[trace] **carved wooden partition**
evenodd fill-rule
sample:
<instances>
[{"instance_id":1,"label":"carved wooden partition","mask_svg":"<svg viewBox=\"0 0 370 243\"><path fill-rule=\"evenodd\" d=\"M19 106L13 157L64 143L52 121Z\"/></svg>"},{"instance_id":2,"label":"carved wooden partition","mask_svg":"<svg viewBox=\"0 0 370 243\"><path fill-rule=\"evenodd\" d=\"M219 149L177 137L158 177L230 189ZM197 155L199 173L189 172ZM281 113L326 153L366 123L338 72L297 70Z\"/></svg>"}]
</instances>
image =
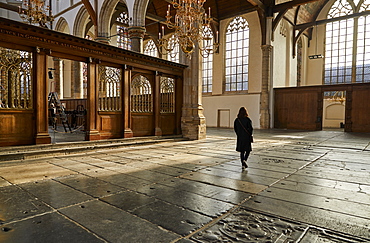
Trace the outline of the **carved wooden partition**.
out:
<instances>
[{"instance_id":1,"label":"carved wooden partition","mask_svg":"<svg viewBox=\"0 0 370 243\"><path fill-rule=\"evenodd\" d=\"M370 132L370 104L368 101L368 97L370 97L370 83L364 83L362 84L355 84L333 85L284 88L274 88L274 128L287 129L318 130L322 130L323 102L324 92L329 91L346 91L345 109L345 132Z\"/></svg>"},{"instance_id":2,"label":"carved wooden partition","mask_svg":"<svg viewBox=\"0 0 370 243\"><path fill-rule=\"evenodd\" d=\"M0 146L28 144L43 144L51 142L48 120L48 58L50 57L70 60L86 64L87 96L85 106L87 110L86 119L86 140L96 140L110 138L122 138L135 136L181 134L181 112L183 99L182 94L182 82L185 65L172 62L89 40L6 19L0 17L0 50L2 54L0 65ZM152 111L147 113L140 111L139 114L131 113L131 80L138 74L147 75L150 81L152 96ZM165 114L161 113L161 99L169 98L170 94L160 94L160 77L172 77L175 81L175 90L176 94L174 106L175 110ZM6 60L6 56L8 51L12 51L13 59ZM141 98L144 103L150 100L144 92ZM13 71L8 67L16 67Z\"/></svg>"}]
</instances>

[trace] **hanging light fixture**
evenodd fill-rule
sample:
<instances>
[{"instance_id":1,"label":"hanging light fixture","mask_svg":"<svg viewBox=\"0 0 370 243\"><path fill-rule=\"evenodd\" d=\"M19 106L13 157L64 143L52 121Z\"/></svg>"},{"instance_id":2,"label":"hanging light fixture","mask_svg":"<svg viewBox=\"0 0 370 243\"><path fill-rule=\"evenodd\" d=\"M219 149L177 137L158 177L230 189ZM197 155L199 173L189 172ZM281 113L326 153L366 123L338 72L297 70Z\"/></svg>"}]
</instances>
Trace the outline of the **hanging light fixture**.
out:
<instances>
[{"instance_id":1,"label":"hanging light fixture","mask_svg":"<svg viewBox=\"0 0 370 243\"><path fill-rule=\"evenodd\" d=\"M171 21L172 16L170 14L171 7L169 4L166 17L166 24L169 29L174 29L174 35L169 38L164 38L164 26L162 26L162 33L159 33L159 41L160 51L164 54L170 53L175 47L177 43L188 58L190 58L195 49L195 43L199 44L200 53L203 57L207 57L210 54L216 51L219 46L218 36L218 32L217 30L215 41L213 39L213 35L210 27L212 18L211 15L211 9L209 8L207 14L203 6L206 0L173 0L171 3L176 11L174 18L174 22Z\"/></svg>"},{"instance_id":2,"label":"hanging light fixture","mask_svg":"<svg viewBox=\"0 0 370 243\"><path fill-rule=\"evenodd\" d=\"M22 7L19 7L19 13L20 17L24 20L24 22L31 24L38 24L42 27L47 27L46 23L54 20L54 17L52 16L51 9L50 5L46 5L46 0L23 0L22 3Z\"/></svg>"}]
</instances>

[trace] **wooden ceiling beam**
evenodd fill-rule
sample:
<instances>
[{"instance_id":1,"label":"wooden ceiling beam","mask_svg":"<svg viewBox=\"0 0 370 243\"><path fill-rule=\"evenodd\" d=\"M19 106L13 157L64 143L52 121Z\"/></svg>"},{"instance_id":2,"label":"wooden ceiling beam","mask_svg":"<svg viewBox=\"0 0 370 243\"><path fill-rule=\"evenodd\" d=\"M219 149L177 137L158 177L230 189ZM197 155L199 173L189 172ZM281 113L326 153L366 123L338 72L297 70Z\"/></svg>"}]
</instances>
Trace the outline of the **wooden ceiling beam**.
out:
<instances>
[{"instance_id":1,"label":"wooden ceiling beam","mask_svg":"<svg viewBox=\"0 0 370 243\"><path fill-rule=\"evenodd\" d=\"M309 3L319 1L317 0L295 0L291 1L276 5L273 7L273 11L274 13L283 11L287 9L290 9L297 6L302 5Z\"/></svg>"},{"instance_id":2,"label":"wooden ceiling beam","mask_svg":"<svg viewBox=\"0 0 370 243\"><path fill-rule=\"evenodd\" d=\"M264 10L265 9L265 5L259 0L246 0L254 6L258 6L260 9Z\"/></svg>"}]
</instances>

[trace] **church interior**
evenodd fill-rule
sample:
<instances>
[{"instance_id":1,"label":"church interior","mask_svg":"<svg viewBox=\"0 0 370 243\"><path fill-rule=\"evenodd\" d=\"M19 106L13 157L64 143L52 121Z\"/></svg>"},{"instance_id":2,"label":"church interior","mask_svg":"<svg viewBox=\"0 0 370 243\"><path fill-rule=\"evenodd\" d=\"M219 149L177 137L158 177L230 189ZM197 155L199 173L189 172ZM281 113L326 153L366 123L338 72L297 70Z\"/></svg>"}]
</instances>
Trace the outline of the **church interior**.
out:
<instances>
[{"instance_id":1,"label":"church interior","mask_svg":"<svg viewBox=\"0 0 370 243\"><path fill-rule=\"evenodd\" d=\"M221 193L239 193L228 206L221 203L224 209L248 204L254 213L266 213L268 209L247 203L250 198L257 204L266 197L264 193L286 179L308 170L307 174L328 170L331 176L342 165L353 174L347 175L340 172L356 190L335 187L332 196L338 200L347 200L364 207L355 213L347 212L354 220L334 228L341 216L327 222L335 232L326 238L320 233L326 224L303 217L302 221L311 225L299 236L293 236L300 225L277 223L280 236L266 237L271 230L260 231L260 224L251 224L247 234L241 234L242 225L234 225L234 230L204 228L216 219L227 224L220 216L253 217L242 212L216 210L215 216L200 211L201 215L211 217L200 222L184 221L191 226L185 230L179 226L165 226L156 221L158 215L146 219L144 211L134 214L176 235L163 236L161 231L154 241L131 234L129 242L241 242L288 242L294 238L298 242L368 242L370 235L369 194L370 104L367 100L370 94L370 0L74 0L0 0L0 151L0 198L7 199L8 187L20 188L19 183L42 183L49 181L86 193L64 177L69 176L89 177L87 184L96 179L122 188L136 194L131 202L139 204L146 200L136 195L157 197L148 192L153 188L137 188L144 174L154 173L147 163L140 172L138 168L149 161L158 161L155 152L166 158L180 154L184 164L172 166L162 161L157 163L171 168L155 168L155 173L181 173L172 180L200 183L192 186L202 188L206 185L229 190ZM272 182L239 175L231 155L224 149L234 150L233 124L240 107L246 107L256 133L256 151L251 153L252 174L281 173ZM27 176L20 168L19 180L5 175L20 163L57 165L58 154L71 157L62 166L70 172L24 180ZM95 176L70 166L78 160L79 150L84 150L83 163L88 160L109 163L102 158L106 155L110 164L115 158L114 176L122 175L130 177L130 188L120 176L117 183L106 174ZM86 226L83 221L75 220L89 236L73 231L77 242L127 242ZM12 225L24 220L6 221L6 213L0 209L0 226L3 232L12 231ZM55 211L73 221L72 203L61 210L51 204ZM230 175L217 174L217 178L222 177L222 183L205 178L225 166ZM17 238L20 234L9 237L0 234L0 241L9 242L28 242L26 238ZM92 198L116 207L118 202L93 193ZM345 191L349 195L357 195L353 201L336 197ZM295 186L288 184L303 193L307 193L299 183L308 183L309 179L303 179ZM152 154L144 156L138 144L147 145ZM240 189L247 180L256 191ZM200 171L203 176L194 179L191 173ZM313 189L328 186L315 181ZM284 220L298 220L286 212ZM321 174L320 180L337 180ZM159 185L164 179L147 180ZM119 152L100 152L105 149L112 150L123 149ZM185 150L173 148L163 144L170 143ZM190 163L185 151L195 158ZM141 160L140 164L128 165L136 159ZM268 217L254 221L274 221ZM344 230L352 225L360 230ZM216 147L207 152L212 141ZM315 206L315 214L321 210L320 206ZM353 164L349 167L344 164L351 160ZM352 175L359 175L359 179L353 179ZM286 190L284 185L276 191ZM126 150L132 145L135 151ZM101 169L106 165L95 165ZM199 167L193 164L199 160ZM49 239L36 236L40 240Z\"/></svg>"}]
</instances>

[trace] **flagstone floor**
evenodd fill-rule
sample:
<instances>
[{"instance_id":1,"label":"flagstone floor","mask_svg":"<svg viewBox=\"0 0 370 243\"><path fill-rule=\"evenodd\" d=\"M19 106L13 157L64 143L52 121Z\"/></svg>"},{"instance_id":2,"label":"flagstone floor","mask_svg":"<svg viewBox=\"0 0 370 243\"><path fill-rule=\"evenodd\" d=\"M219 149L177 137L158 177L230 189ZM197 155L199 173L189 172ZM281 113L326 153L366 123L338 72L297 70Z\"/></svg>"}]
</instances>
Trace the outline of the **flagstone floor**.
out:
<instances>
[{"instance_id":1,"label":"flagstone floor","mask_svg":"<svg viewBox=\"0 0 370 243\"><path fill-rule=\"evenodd\" d=\"M194 141L174 141L143 145L134 145L112 149L98 149L64 156L58 155L34 159L0 161L0 242L152 242L366 242L370 242L370 134L350 133L335 131L256 130L252 153L248 161L249 168L243 171L235 147L236 139L232 129L222 129L208 128L207 139Z\"/></svg>"}]
</instances>

